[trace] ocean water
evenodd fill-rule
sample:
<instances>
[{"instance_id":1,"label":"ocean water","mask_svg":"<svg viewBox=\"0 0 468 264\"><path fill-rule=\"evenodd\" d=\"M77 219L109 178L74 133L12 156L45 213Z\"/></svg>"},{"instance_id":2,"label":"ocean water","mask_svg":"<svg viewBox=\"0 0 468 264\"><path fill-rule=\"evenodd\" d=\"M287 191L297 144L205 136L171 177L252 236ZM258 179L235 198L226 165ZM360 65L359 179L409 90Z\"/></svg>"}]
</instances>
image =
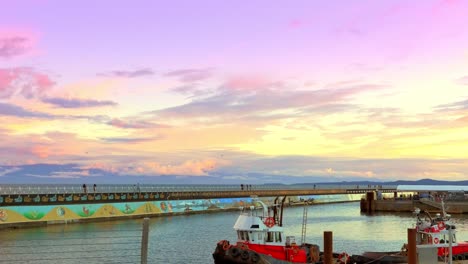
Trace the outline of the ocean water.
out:
<instances>
[{"instance_id":1,"label":"ocean water","mask_svg":"<svg viewBox=\"0 0 468 264\"><path fill-rule=\"evenodd\" d=\"M59 264L80 263L139 263L142 219L131 219L127 220L47 226L18 229L0 230L0 263L55 263ZM308 205L308 218L306 242L318 244L323 250L323 231L333 231L334 251L358 254L367 251L398 251L406 241L407 229L413 227L415 219L412 213L380 213L372 215L361 214L357 201L352 203ZM197 263L202 264L213 263L211 255L218 241L224 239L235 241L236 237L233 227L239 212L224 212L220 213L187 215L150 218L148 263ZM299 242L301 238L303 207L289 207L284 209L284 219L285 235L294 235ZM457 224L458 240L468 240L468 215L454 215L453 222Z\"/></svg>"}]
</instances>

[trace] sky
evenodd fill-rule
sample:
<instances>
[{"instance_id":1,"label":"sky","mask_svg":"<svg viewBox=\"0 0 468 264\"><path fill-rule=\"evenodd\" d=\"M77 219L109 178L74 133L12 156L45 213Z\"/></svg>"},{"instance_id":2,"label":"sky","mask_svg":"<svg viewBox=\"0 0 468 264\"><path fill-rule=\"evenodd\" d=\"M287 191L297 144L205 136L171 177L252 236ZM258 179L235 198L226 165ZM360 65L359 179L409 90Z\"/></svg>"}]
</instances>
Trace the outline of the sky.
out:
<instances>
[{"instance_id":1,"label":"sky","mask_svg":"<svg viewBox=\"0 0 468 264\"><path fill-rule=\"evenodd\" d=\"M143 182L148 183L290 183L369 180L374 181L413 180L428 178L443 180L465 180L468 174L468 1L457 0L305 1L142 1L98 1L0 0L0 183L67 183L84 182L115 183Z\"/></svg>"}]
</instances>

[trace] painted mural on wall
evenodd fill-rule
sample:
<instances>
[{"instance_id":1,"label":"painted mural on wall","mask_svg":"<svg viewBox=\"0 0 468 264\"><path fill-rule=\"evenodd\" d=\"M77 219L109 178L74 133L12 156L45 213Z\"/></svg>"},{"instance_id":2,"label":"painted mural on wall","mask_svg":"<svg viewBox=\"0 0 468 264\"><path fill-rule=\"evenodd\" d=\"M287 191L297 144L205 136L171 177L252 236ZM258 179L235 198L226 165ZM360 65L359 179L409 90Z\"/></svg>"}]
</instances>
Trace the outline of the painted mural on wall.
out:
<instances>
[{"instance_id":1,"label":"painted mural on wall","mask_svg":"<svg viewBox=\"0 0 468 264\"><path fill-rule=\"evenodd\" d=\"M39 205L34 206L30 205L0 207L0 224L17 223L36 221L62 221L77 220L89 218L109 218L121 216L162 214L225 209L238 208L242 206L248 206L252 205L252 198L222 198L218 199L173 200L142 201L138 202L131 201L108 203L87 203ZM350 201L357 201L361 199L362 194L344 194L342 195L324 195L292 196L287 198L286 203L305 202L309 204ZM273 204L276 197L262 197L258 198L267 204Z\"/></svg>"},{"instance_id":2,"label":"painted mural on wall","mask_svg":"<svg viewBox=\"0 0 468 264\"><path fill-rule=\"evenodd\" d=\"M104 204L82 204L60 205L17 206L12 206L0 208L0 224L25 222L32 221L53 221L76 220L87 218L105 218L118 216L173 213L234 208L251 204L252 198L224 198L222 199L188 200L175 200L142 202L128 202Z\"/></svg>"},{"instance_id":3,"label":"painted mural on wall","mask_svg":"<svg viewBox=\"0 0 468 264\"><path fill-rule=\"evenodd\" d=\"M294 196L288 197L288 201L295 202L308 202L309 204L326 203L340 202L349 201L360 201L363 196L363 194L335 194L333 195L312 195L298 196Z\"/></svg>"},{"instance_id":4,"label":"painted mural on wall","mask_svg":"<svg viewBox=\"0 0 468 264\"><path fill-rule=\"evenodd\" d=\"M92 203L97 201L101 201L105 202L110 201L114 202L132 200L168 200L171 192L152 192L150 193L86 193L64 194L36 194L32 195L26 194L0 195L0 203L6 206L23 205L38 205L46 203L57 204L64 204L84 202L85 203Z\"/></svg>"}]
</instances>

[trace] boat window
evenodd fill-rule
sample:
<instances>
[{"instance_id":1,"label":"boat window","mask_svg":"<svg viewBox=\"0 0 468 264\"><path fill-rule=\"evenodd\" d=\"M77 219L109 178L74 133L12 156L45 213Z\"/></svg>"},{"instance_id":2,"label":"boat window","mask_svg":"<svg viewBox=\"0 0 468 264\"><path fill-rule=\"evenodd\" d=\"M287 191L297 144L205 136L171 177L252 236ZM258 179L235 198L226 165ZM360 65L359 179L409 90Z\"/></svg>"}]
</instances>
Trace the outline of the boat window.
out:
<instances>
[{"instance_id":1,"label":"boat window","mask_svg":"<svg viewBox=\"0 0 468 264\"><path fill-rule=\"evenodd\" d=\"M245 231L245 240L249 240L249 236L247 231Z\"/></svg>"},{"instance_id":2,"label":"boat window","mask_svg":"<svg viewBox=\"0 0 468 264\"><path fill-rule=\"evenodd\" d=\"M273 242L273 236L272 232L267 232L267 235L266 242Z\"/></svg>"},{"instance_id":3,"label":"boat window","mask_svg":"<svg viewBox=\"0 0 468 264\"><path fill-rule=\"evenodd\" d=\"M281 242L281 233L279 232L275 232L275 242Z\"/></svg>"},{"instance_id":4,"label":"boat window","mask_svg":"<svg viewBox=\"0 0 468 264\"><path fill-rule=\"evenodd\" d=\"M241 235L241 231L237 231L238 239L242 240L240 239L242 239Z\"/></svg>"},{"instance_id":5,"label":"boat window","mask_svg":"<svg viewBox=\"0 0 468 264\"><path fill-rule=\"evenodd\" d=\"M258 240L260 240L261 242L262 238L262 233L259 232L258 235Z\"/></svg>"}]
</instances>

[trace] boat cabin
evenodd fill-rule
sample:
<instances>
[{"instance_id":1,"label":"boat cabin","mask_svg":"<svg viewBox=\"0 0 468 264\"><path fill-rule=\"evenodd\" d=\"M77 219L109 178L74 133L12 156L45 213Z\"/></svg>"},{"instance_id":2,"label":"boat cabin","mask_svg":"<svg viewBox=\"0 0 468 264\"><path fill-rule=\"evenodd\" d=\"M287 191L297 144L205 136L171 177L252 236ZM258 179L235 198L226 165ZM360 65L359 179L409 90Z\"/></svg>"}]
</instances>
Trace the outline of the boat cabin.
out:
<instances>
[{"instance_id":1,"label":"boat cabin","mask_svg":"<svg viewBox=\"0 0 468 264\"><path fill-rule=\"evenodd\" d=\"M448 247L450 243L453 247L457 245L455 224L454 226L450 220L450 215L445 213L444 209L442 217L440 213L436 214L435 218L432 218L429 213L425 211L421 214L420 210L416 208L415 213L417 216L416 231L417 229L417 243L419 247L423 246L432 247Z\"/></svg>"},{"instance_id":2,"label":"boat cabin","mask_svg":"<svg viewBox=\"0 0 468 264\"><path fill-rule=\"evenodd\" d=\"M258 201L261 206L260 208L253 206L241 208L241 213L236 222L233 228L236 230L238 238L238 242L253 244L285 245L286 239L284 235L283 227L279 226L277 217L270 215L270 211L266 205L262 202Z\"/></svg>"}]
</instances>

